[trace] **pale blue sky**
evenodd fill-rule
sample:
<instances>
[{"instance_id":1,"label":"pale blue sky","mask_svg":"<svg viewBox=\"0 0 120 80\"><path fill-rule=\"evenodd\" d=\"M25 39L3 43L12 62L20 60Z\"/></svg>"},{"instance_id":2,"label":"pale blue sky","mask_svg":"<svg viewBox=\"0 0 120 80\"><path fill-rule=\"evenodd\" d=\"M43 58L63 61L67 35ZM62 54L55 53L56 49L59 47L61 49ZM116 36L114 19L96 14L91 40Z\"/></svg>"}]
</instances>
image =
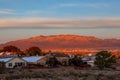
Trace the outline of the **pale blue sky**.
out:
<instances>
[{"instance_id":1,"label":"pale blue sky","mask_svg":"<svg viewBox=\"0 0 120 80\"><path fill-rule=\"evenodd\" d=\"M49 17L54 18L52 17L59 18L57 17L63 18L68 17L66 18L77 17L120 17L120 9L119 11L120 6L119 3L120 5L120 0L0 0L0 17L3 18L8 17L6 18L11 17L32 17L30 16L35 17L47 17L47 18ZM2 14L1 10L5 12ZM6 15L5 13L6 11Z\"/></svg>"},{"instance_id":2,"label":"pale blue sky","mask_svg":"<svg viewBox=\"0 0 120 80\"><path fill-rule=\"evenodd\" d=\"M76 34L90 36L95 36L101 38L120 38L120 0L0 0L0 43L2 43L13 40L40 35L44 35L63 34Z\"/></svg>"}]
</instances>

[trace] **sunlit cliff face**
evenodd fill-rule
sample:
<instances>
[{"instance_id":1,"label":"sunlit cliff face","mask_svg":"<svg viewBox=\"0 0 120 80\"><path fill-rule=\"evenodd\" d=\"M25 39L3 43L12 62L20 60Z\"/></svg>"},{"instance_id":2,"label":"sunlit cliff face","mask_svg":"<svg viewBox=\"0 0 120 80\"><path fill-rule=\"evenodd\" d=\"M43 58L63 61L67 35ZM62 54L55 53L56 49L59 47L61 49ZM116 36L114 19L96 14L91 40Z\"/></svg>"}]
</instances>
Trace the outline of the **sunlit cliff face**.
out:
<instances>
[{"instance_id":1,"label":"sunlit cliff face","mask_svg":"<svg viewBox=\"0 0 120 80\"><path fill-rule=\"evenodd\" d=\"M32 37L27 39L23 39L19 40L6 43L7 44L0 45L2 47L8 45L13 45L18 47L22 49L24 49L28 48L32 46L37 46L41 48L42 49L68 49L66 48L70 49L74 49L76 48L85 49L92 48L96 49L100 48L98 49L108 49L119 48L120 46L120 40L116 39L102 39L96 38L92 36L86 36L72 35L68 34L66 35L58 35L42 36Z\"/></svg>"}]
</instances>

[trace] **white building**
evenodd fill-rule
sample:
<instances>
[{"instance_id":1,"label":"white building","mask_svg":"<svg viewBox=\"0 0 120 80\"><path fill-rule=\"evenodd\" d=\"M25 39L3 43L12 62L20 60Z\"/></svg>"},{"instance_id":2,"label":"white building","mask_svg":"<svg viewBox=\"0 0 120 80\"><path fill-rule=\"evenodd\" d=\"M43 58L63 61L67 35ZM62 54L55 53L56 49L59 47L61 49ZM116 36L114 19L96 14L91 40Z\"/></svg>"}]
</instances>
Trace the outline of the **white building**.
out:
<instances>
[{"instance_id":1,"label":"white building","mask_svg":"<svg viewBox=\"0 0 120 80\"><path fill-rule=\"evenodd\" d=\"M19 68L27 66L27 62L21 58L16 57L14 58L0 58L0 62L5 62L5 67L8 68L14 68L19 67Z\"/></svg>"},{"instance_id":2,"label":"white building","mask_svg":"<svg viewBox=\"0 0 120 80\"><path fill-rule=\"evenodd\" d=\"M89 58L87 57L83 57L82 60L84 62L88 62L86 63L92 67L94 67L94 63L95 59L94 57Z\"/></svg>"}]
</instances>

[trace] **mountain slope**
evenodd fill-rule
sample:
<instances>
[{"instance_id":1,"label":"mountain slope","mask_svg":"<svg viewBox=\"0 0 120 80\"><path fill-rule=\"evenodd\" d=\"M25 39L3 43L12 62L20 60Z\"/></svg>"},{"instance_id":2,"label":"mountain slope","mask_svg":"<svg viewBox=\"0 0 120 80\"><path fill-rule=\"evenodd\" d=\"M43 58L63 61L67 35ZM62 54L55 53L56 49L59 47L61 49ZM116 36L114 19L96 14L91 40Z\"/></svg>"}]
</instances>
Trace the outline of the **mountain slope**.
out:
<instances>
[{"instance_id":1,"label":"mountain slope","mask_svg":"<svg viewBox=\"0 0 120 80\"><path fill-rule=\"evenodd\" d=\"M3 44L0 45L0 47L3 47L9 45L13 45L19 47L20 49L24 49L28 48L32 46L37 46L41 48L42 49L56 49L71 48L69 49L74 48L87 48L102 49L110 49L119 48L120 46L120 40L118 39L101 39L90 36L86 36L72 35L53 35L49 36L39 36L26 39L24 39L13 41Z\"/></svg>"}]
</instances>

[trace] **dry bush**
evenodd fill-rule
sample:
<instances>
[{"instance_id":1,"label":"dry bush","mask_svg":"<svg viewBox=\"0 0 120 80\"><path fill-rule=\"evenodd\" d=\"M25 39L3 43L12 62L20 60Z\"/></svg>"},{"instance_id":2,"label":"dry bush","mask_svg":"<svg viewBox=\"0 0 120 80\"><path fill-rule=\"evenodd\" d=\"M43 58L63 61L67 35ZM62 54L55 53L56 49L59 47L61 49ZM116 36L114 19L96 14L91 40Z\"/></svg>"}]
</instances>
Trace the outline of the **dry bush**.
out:
<instances>
[{"instance_id":1,"label":"dry bush","mask_svg":"<svg viewBox=\"0 0 120 80\"><path fill-rule=\"evenodd\" d=\"M24 79L29 80L35 80L33 79L38 80L92 80L90 79L95 80L120 80L120 72L118 71L101 71L97 70L99 71L93 70L81 70L69 69L65 68L67 69L59 68L53 68L51 69L40 69L26 70L28 69L18 70L14 71L11 75L11 73L6 73L5 76L6 74L5 78L7 78L4 80L26 80Z\"/></svg>"}]
</instances>

